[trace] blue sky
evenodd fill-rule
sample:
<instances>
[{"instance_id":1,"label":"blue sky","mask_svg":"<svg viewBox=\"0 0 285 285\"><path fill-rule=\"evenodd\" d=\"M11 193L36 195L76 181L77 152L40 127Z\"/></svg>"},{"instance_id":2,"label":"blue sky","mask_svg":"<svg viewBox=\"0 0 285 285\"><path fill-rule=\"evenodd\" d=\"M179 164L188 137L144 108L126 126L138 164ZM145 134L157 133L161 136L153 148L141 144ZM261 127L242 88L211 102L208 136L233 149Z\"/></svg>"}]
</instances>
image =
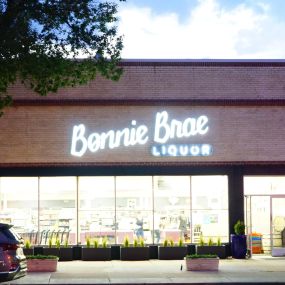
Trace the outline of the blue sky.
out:
<instances>
[{"instance_id":1,"label":"blue sky","mask_svg":"<svg viewBox=\"0 0 285 285\"><path fill-rule=\"evenodd\" d=\"M128 0L119 4L119 33L124 35L124 48L122 58L166 58L171 59L194 58L223 58L228 59L232 58L241 59L276 59L285 58L285 0Z\"/></svg>"}]
</instances>

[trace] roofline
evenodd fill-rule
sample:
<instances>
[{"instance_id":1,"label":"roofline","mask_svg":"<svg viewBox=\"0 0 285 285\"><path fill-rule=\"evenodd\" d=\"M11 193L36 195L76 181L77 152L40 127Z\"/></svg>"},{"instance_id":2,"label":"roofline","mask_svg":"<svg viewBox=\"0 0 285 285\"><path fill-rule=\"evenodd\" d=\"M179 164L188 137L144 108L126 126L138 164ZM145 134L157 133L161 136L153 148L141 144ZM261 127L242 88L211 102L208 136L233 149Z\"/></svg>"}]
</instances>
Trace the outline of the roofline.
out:
<instances>
[{"instance_id":1,"label":"roofline","mask_svg":"<svg viewBox=\"0 0 285 285\"><path fill-rule=\"evenodd\" d=\"M144 65L148 66L152 65L161 66L171 65L194 66L285 66L285 59L121 59L120 65L125 66L129 66Z\"/></svg>"}]
</instances>

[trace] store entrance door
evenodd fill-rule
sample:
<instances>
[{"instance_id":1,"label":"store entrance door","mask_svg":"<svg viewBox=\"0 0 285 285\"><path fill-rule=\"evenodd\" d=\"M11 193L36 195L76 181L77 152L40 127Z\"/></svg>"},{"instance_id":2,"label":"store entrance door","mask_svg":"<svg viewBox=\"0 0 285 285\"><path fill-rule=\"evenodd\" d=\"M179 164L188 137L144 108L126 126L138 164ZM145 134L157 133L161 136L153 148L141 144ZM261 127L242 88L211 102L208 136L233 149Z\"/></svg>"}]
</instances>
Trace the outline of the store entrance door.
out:
<instances>
[{"instance_id":1,"label":"store entrance door","mask_svg":"<svg viewBox=\"0 0 285 285\"><path fill-rule=\"evenodd\" d=\"M270 214L270 195L245 195L245 219L247 240L248 248L252 254L262 254L260 253L271 254L271 234Z\"/></svg>"},{"instance_id":2,"label":"store entrance door","mask_svg":"<svg viewBox=\"0 0 285 285\"><path fill-rule=\"evenodd\" d=\"M272 256L285 256L285 195L282 195L278 196L271 197L270 205L271 211L271 244Z\"/></svg>"}]
</instances>

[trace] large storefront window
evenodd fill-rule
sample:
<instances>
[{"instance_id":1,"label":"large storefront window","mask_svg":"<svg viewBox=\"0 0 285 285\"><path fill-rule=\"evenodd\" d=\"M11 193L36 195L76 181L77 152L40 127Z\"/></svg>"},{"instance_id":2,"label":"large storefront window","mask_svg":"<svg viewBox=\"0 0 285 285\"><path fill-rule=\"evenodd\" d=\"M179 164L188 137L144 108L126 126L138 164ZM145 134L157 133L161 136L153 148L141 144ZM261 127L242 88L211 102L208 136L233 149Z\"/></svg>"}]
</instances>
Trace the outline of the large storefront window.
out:
<instances>
[{"instance_id":1,"label":"large storefront window","mask_svg":"<svg viewBox=\"0 0 285 285\"><path fill-rule=\"evenodd\" d=\"M2 177L0 180L0 221L13 224L16 231L22 235L24 239L30 239L34 243L38 243L38 236L37 232L38 232L38 177Z\"/></svg>"},{"instance_id":2,"label":"large storefront window","mask_svg":"<svg viewBox=\"0 0 285 285\"><path fill-rule=\"evenodd\" d=\"M154 217L155 243L163 242L166 239L173 240L176 244L181 236L186 242L191 242L190 223L190 176L154 176Z\"/></svg>"},{"instance_id":3,"label":"large storefront window","mask_svg":"<svg viewBox=\"0 0 285 285\"><path fill-rule=\"evenodd\" d=\"M100 239L107 238L109 244L115 243L115 190L114 177L79 177L79 192L79 241L85 245L87 237L94 241L96 238L100 243Z\"/></svg>"},{"instance_id":4,"label":"large storefront window","mask_svg":"<svg viewBox=\"0 0 285 285\"><path fill-rule=\"evenodd\" d=\"M191 179L192 205L193 242L198 242L202 237L206 243L211 238L215 243L219 237L223 243L228 241L228 203L227 176L192 176Z\"/></svg>"},{"instance_id":5,"label":"large storefront window","mask_svg":"<svg viewBox=\"0 0 285 285\"><path fill-rule=\"evenodd\" d=\"M122 243L125 237L129 237L130 243L135 238L139 239L142 238L148 243L152 243L152 219L153 215L152 180L151 176L128 176L124 177L116 177L116 211L117 233L117 243Z\"/></svg>"},{"instance_id":6,"label":"large storefront window","mask_svg":"<svg viewBox=\"0 0 285 285\"><path fill-rule=\"evenodd\" d=\"M228 199L227 176L93 176L81 177L40 177L26 178L6 177L0 178L0 221L13 223L18 232L35 244L47 244L51 238L54 243L57 238L63 243L68 239L69 244L85 244L87 238L100 240L107 237L109 244L121 244L127 236L132 244L135 238L143 238L147 244L161 244L166 239L177 243L181 237L186 242L198 243L201 237L215 239L219 238L223 241L228 241Z\"/></svg>"},{"instance_id":7,"label":"large storefront window","mask_svg":"<svg viewBox=\"0 0 285 285\"><path fill-rule=\"evenodd\" d=\"M56 239L59 239L62 244L68 239L69 244L74 244L76 240L76 177L42 177L39 179L40 201L40 238L40 244L48 244L50 238L54 244Z\"/></svg>"}]
</instances>

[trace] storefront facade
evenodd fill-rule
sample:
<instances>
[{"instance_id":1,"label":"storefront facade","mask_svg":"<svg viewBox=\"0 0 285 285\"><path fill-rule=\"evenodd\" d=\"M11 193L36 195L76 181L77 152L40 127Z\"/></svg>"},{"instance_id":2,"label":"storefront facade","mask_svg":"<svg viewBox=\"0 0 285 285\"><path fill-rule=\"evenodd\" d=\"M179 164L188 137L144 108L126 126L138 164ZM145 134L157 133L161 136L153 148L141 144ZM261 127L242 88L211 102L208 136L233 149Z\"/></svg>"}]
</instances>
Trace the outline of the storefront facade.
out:
<instances>
[{"instance_id":1,"label":"storefront facade","mask_svg":"<svg viewBox=\"0 0 285 285\"><path fill-rule=\"evenodd\" d=\"M62 90L58 94L40 98L18 83L9 90L15 101L15 106L8 109L0 120L1 135L0 140L0 181L1 219L16 223L22 233L38 233L37 240L45 233L68 231L71 244L84 243L87 236L107 236L110 243L120 243L126 235L132 238L141 234L137 218L143 220L142 232L147 243L160 243L166 238L177 240L181 236L189 242L198 242L200 236L228 241L235 221L246 218L249 227L252 231L252 211L249 216L244 206L252 190L260 182L259 178L278 176L282 180L285 175L285 153L283 149L285 112L284 89L285 63L279 61L123 61L124 74L120 82L112 82L99 78L86 86ZM285 191L281 185L273 191L268 189L259 194L285 195ZM285 219L277 210L281 228Z\"/></svg>"}]
</instances>

